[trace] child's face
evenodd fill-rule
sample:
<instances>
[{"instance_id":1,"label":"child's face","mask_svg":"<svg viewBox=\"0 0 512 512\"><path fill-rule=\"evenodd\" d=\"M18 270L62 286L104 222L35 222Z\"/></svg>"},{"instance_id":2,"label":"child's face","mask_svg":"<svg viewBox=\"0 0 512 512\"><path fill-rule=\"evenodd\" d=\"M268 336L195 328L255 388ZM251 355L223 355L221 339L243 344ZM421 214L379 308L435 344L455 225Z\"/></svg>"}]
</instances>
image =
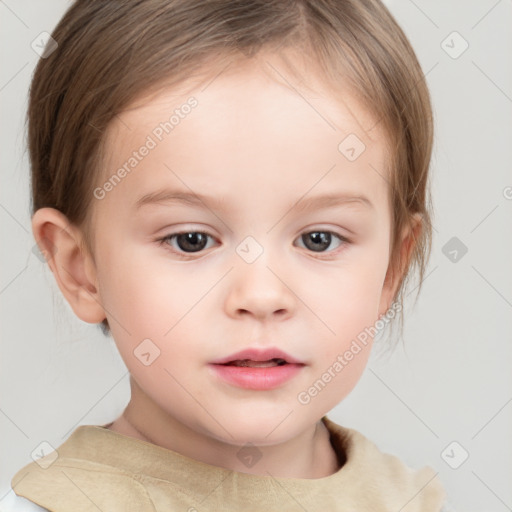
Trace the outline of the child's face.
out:
<instances>
[{"instance_id":1,"label":"child's face","mask_svg":"<svg viewBox=\"0 0 512 512\"><path fill-rule=\"evenodd\" d=\"M173 88L121 114L109 130L105 176L109 178L128 162L126 176L100 199L95 200L94 235L99 301L108 319L112 334L128 369L143 391L157 404L163 416L168 415L200 433L231 443L247 441L268 445L293 436L321 418L352 390L364 370L370 351L370 341L349 361L343 356L361 331L372 326L390 305L393 290L384 282L389 263L391 218L386 177L385 140L377 128L365 134L376 123L347 95L343 105L305 74L318 93L306 92L287 74L292 90L265 61L284 74L280 61L267 55L261 62L276 81L256 67L228 69L206 84L183 93ZM221 379L210 363L245 349L277 347L305 364L292 378L271 389L247 389ZM166 190L206 197L201 201L165 201L136 206L141 197ZM365 195L371 204L360 201L317 202L304 210L299 207L324 194L343 196ZM206 233L208 237L175 237L162 243L158 240L181 231ZM159 124L167 122L176 108L175 127L166 133ZM355 134L367 148L354 160L361 148L354 135L338 148L348 134ZM317 394L308 391L319 379L325 384ZM182 107L192 95L198 101L196 106ZM350 240L341 241L330 232Z\"/></svg>"}]
</instances>

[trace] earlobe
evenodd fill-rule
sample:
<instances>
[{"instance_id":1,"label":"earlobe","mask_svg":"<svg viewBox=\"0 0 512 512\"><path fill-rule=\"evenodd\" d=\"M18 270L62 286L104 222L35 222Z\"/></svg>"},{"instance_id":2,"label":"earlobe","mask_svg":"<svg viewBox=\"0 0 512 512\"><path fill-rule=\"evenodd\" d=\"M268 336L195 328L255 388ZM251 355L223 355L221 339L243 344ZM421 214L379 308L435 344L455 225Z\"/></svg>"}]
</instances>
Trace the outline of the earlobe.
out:
<instances>
[{"instance_id":1,"label":"earlobe","mask_svg":"<svg viewBox=\"0 0 512 512\"><path fill-rule=\"evenodd\" d=\"M82 234L79 229L71 224L65 215L53 208L41 208L35 212L32 218L32 229L34 237L52 272L61 291L77 316L82 320L89 323L99 323L106 317L101 302L97 285L95 268L92 257L81 249Z\"/></svg>"}]
</instances>

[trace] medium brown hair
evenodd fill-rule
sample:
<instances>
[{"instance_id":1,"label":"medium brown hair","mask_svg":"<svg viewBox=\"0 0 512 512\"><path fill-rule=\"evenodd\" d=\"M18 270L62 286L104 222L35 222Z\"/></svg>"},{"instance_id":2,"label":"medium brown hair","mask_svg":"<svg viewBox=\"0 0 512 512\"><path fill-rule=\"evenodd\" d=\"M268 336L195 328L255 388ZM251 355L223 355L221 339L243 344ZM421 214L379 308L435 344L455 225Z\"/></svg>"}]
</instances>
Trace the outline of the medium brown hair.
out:
<instances>
[{"instance_id":1,"label":"medium brown hair","mask_svg":"<svg viewBox=\"0 0 512 512\"><path fill-rule=\"evenodd\" d=\"M386 7L377 0L75 0L51 34L58 45L54 52L39 61L31 85L28 113L28 140L31 166L32 214L39 208L50 207L60 210L72 224L82 229L85 249L93 256L90 221L94 189L101 175L102 147L109 122L136 98L164 83L168 86L182 82L192 75L220 63L250 58L261 50L296 49L316 63L334 90L351 90L385 132L390 150L388 170L377 170L388 179L392 221L390 261L396 269L405 269L393 301L402 305L405 286L415 267L419 270L419 293L431 248L431 201L428 181L433 139L432 113L429 94L423 73L408 39ZM416 238L410 261L401 261L398 235L416 212L422 215L421 231ZM100 324L105 335L110 330L106 319Z\"/></svg>"}]
</instances>

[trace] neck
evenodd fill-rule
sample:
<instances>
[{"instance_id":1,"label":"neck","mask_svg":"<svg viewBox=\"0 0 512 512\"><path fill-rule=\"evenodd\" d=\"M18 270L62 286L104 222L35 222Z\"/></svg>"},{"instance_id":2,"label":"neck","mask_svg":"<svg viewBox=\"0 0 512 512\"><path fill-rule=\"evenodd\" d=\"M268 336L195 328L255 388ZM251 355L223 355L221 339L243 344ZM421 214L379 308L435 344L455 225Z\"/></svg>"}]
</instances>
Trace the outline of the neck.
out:
<instances>
[{"instance_id":1,"label":"neck","mask_svg":"<svg viewBox=\"0 0 512 512\"><path fill-rule=\"evenodd\" d=\"M133 379L130 379L132 391L131 400L121 416L107 427L113 431L163 447L204 463L250 474L272 476L278 478L303 478L310 479L327 477L339 470L338 459L330 441L329 432L321 420L296 437L275 445L259 446L254 450L260 460L257 464L247 465L242 461L239 452L242 446L227 443L192 429L164 411L146 395Z\"/></svg>"}]
</instances>

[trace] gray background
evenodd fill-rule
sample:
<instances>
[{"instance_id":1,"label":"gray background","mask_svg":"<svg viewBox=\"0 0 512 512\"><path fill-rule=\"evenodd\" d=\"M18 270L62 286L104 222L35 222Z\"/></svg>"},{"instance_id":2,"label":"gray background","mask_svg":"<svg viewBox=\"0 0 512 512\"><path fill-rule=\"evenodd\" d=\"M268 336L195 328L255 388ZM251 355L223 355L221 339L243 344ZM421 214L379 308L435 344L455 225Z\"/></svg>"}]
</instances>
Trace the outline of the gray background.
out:
<instances>
[{"instance_id":1,"label":"gray background","mask_svg":"<svg viewBox=\"0 0 512 512\"><path fill-rule=\"evenodd\" d=\"M336 422L360 430L383 450L398 456L414 469L429 464L440 476L454 511L512 511L512 246L510 241L512 213L512 0L445 1L437 0L390 0L386 2L412 42L428 80L434 106L436 133L433 163L434 235L433 252L422 292L414 310L411 301L406 309L405 350L399 347L390 357L373 353L368 368L354 391L328 416ZM0 221L2 229L0 292L1 309L0 400L0 499L10 490L10 479L43 440L57 448L79 424L103 424L120 415L129 398L128 373L111 339L104 338L99 329L78 319L63 298L48 267L32 252L35 242L31 233L29 205L29 174L25 143L24 120L30 77L39 57L30 45L42 31L51 32L68 5L68 1L0 0L0 41L1 158ZM453 236L467 247L467 253L454 262L442 252ZM454 470L460 463L466 451L470 457ZM460 55L465 40L470 46Z\"/></svg>"}]
</instances>

